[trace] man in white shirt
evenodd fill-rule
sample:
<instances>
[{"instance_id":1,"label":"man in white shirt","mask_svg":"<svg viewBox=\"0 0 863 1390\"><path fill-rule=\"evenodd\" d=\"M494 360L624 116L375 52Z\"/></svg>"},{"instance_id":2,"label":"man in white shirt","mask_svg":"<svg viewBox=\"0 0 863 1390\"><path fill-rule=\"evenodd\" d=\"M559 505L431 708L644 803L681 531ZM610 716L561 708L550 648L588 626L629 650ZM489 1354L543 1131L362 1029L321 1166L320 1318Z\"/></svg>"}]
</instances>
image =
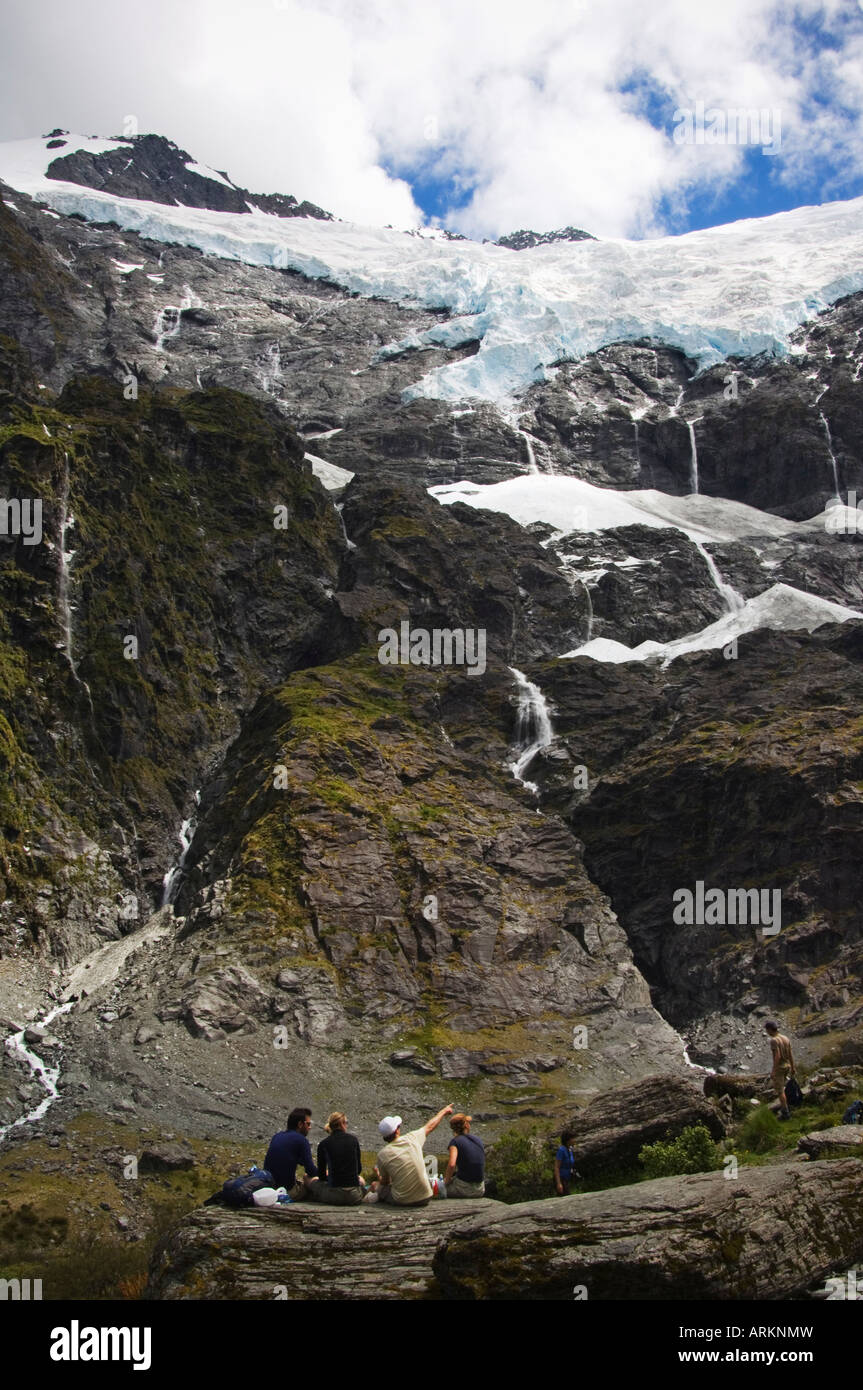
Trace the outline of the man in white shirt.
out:
<instances>
[{"instance_id":1,"label":"man in white shirt","mask_svg":"<svg viewBox=\"0 0 863 1390\"><path fill-rule=\"evenodd\" d=\"M375 1190L379 1201L404 1206L425 1205L434 1195L426 1172L423 1154L425 1139L453 1109L452 1104L442 1109L422 1127L405 1134L401 1133L402 1117L387 1115L378 1127L386 1146L378 1153L377 1161L381 1179Z\"/></svg>"}]
</instances>

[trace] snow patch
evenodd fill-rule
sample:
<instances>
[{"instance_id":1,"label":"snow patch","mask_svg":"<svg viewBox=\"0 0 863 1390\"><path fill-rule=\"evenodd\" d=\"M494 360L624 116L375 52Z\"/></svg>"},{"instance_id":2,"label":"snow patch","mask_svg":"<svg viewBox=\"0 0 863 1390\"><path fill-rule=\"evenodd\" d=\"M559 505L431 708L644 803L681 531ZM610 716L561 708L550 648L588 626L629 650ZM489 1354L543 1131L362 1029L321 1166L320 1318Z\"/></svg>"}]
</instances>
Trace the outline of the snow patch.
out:
<instances>
[{"instance_id":1,"label":"snow patch","mask_svg":"<svg viewBox=\"0 0 863 1390\"><path fill-rule=\"evenodd\" d=\"M606 637L594 639L581 647L562 654L561 660L587 656L595 661L619 664L632 661L658 661L664 666L686 653L723 648L745 633L766 629L780 631L804 630L810 632L828 622L844 623L854 618L863 618L863 613L783 584L776 584L699 632L665 643L646 641L633 649Z\"/></svg>"},{"instance_id":2,"label":"snow patch","mask_svg":"<svg viewBox=\"0 0 863 1390\"><path fill-rule=\"evenodd\" d=\"M337 490L343 488L354 478L355 474L309 453L305 453L304 459L311 463L313 473L327 490Z\"/></svg>"}]
</instances>

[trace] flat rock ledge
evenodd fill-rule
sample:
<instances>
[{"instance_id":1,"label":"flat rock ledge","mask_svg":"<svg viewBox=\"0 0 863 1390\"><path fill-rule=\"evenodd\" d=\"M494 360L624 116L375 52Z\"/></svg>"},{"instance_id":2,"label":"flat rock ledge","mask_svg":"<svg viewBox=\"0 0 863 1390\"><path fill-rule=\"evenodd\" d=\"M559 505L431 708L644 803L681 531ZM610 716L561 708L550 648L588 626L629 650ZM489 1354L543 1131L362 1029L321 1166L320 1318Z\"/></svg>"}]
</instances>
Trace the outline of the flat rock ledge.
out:
<instances>
[{"instance_id":1,"label":"flat rock ledge","mask_svg":"<svg viewBox=\"0 0 863 1390\"><path fill-rule=\"evenodd\" d=\"M441 1296L447 1299L566 1300L586 1296L588 1300L781 1300L805 1297L808 1288L836 1268L853 1264L863 1253L860 1213L863 1200L863 1164L854 1159L768 1166L743 1170L731 1181L720 1172L673 1178L550 1201L525 1203L481 1215L451 1231L433 1259Z\"/></svg>"},{"instance_id":2,"label":"flat rock ledge","mask_svg":"<svg viewBox=\"0 0 863 1390\"><path fill-rule=\"evenodd\" d=\"M165 1300L409 1300L439 1297L431 1266L436 1247L454 1225L462 1224L483 1211L505 1213L512 1208L488 1199L434 1200L426 1208L394 1208L377 1204L348 1208L327 1208L301 1202L282 1209L229 1209L218 1207L196 1209L157 1247L151 1264L147 1298Z\"/></svg>"},{"instance_id":3,"label":"flat rock ledge","mask_svg":"<svg viewBox=\"0 0 863 1390\"><path fill-rule=\"evenodd\" d=\"M435 1201L425 1209L358 1208L329 1210L300 1204L283 1210L196 1209L168 1236L154 1254L146 1297L159 1300L571 1300L577 1296L606 1300L775 1300L803 1297L815 1282L863 1257L863 1164L854 1158L743 1169L735 1180L718 1173L669 1178L587 1194L510 1206L492 1201Z\"/></svg>"},{"instance_id":4,"label":"flat rock ledge","mask_svg":"<svg viewBox=\"0 0 863 1390\"><path fill-rule=\"evenodd\" d=\"M797 1149L813 1158L856 1156L863 1160L863 1125L839 1125L827 1130L814 1132L798 1138Z\"/></svg>"}]
</instances>

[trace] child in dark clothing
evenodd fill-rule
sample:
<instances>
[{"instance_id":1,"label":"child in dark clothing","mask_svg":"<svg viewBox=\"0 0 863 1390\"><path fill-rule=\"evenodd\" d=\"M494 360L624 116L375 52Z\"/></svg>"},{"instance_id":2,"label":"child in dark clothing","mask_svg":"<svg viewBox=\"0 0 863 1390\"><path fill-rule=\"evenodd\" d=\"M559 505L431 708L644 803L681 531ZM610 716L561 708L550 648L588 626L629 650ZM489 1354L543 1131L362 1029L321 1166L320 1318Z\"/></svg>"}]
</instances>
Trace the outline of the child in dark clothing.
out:
<instances>
[{"instance_id":1,"label":"child in dark clothing","mask_svg":"<svg viewBox=\"0 0 863 1390\"><path fill-rule=\"evenodd\" d=\"M560 1136L561 1143L556 1152L554 1162L554 1181L555 1189L558 1195L569 1195L571 1181L579 1177L575 1167L575 1158L572 1142L575 1137L575 1132L569 1129L565 1129Z\"/></svg>"}]
</instances>

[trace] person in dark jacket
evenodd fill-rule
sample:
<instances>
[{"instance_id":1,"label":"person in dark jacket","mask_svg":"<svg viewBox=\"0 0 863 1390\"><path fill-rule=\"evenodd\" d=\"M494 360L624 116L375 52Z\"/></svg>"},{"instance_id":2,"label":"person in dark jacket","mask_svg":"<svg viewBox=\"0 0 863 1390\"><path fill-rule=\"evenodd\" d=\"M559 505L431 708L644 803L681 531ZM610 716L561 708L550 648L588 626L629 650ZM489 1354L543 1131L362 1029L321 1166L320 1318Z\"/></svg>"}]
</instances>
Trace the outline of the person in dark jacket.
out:
<instances>
[{"instance_id":1,"label":"person in dark jacket","mask_svg":"<svg viewBox=\"0 0 863 1390\"><path fill-rule=\"evenodd\" d=\"M327 1136L318 1145L317 1158L320 1180L312 1185L310 1194L314 1200L325 1204L340 1205L355 1205L361 1203L366 1195L361 1173L361 1152L357 1136L347 1133L347 1118L343 1112L332 1112L326 1124Z\"/></svg>"},{"instance_id":2,"label":"person in dark jacket","mask_svg":"<svg viewBox=\"0 0 863 1390\"><path fill-rule=\"evenodd\" d=\"M311 1126L312 1111L306 1107L297 1107L288 1115L287 1129L274 1135L267 1150L264 1167L272 1175L275 1186L283 1186L294 1200L302 1200L311 1196L311 1187L317 1183L318 1170L314 1162L308 1136ZM296 1173L297 1166L302 1166L305 1171L303 1181L297 1180Z\"/></svg>"},{"instance_id":3,"label":"person in dark jacket","mask_svg":"<svg viewBox=\"0 0 863 1390\"><path fill-rule=\"evenodd\" d=\"M448 1163L445 1175L447 1196L455 1198L484 1197L485 1153L483 1141L471 1133L471 1116L458 1113L451 1116L450 1123L453 1134L448 1146Z\"/></svg>"},{"instance_id":4,"label":"person in dark jacket","mask_svg":"<svg viewBox=\"0 0 863 1390\"><path fill-rule=\"evenodd\" d=\"M569 1195L571 1183L580 1179L575 1167L575 1155L572 1145L575 1138L575 1131L566 1128L560 1135L560 1144L556 1152L554 1162L554 1185L557 1195Z\"/></svg>"}]
</instances>

